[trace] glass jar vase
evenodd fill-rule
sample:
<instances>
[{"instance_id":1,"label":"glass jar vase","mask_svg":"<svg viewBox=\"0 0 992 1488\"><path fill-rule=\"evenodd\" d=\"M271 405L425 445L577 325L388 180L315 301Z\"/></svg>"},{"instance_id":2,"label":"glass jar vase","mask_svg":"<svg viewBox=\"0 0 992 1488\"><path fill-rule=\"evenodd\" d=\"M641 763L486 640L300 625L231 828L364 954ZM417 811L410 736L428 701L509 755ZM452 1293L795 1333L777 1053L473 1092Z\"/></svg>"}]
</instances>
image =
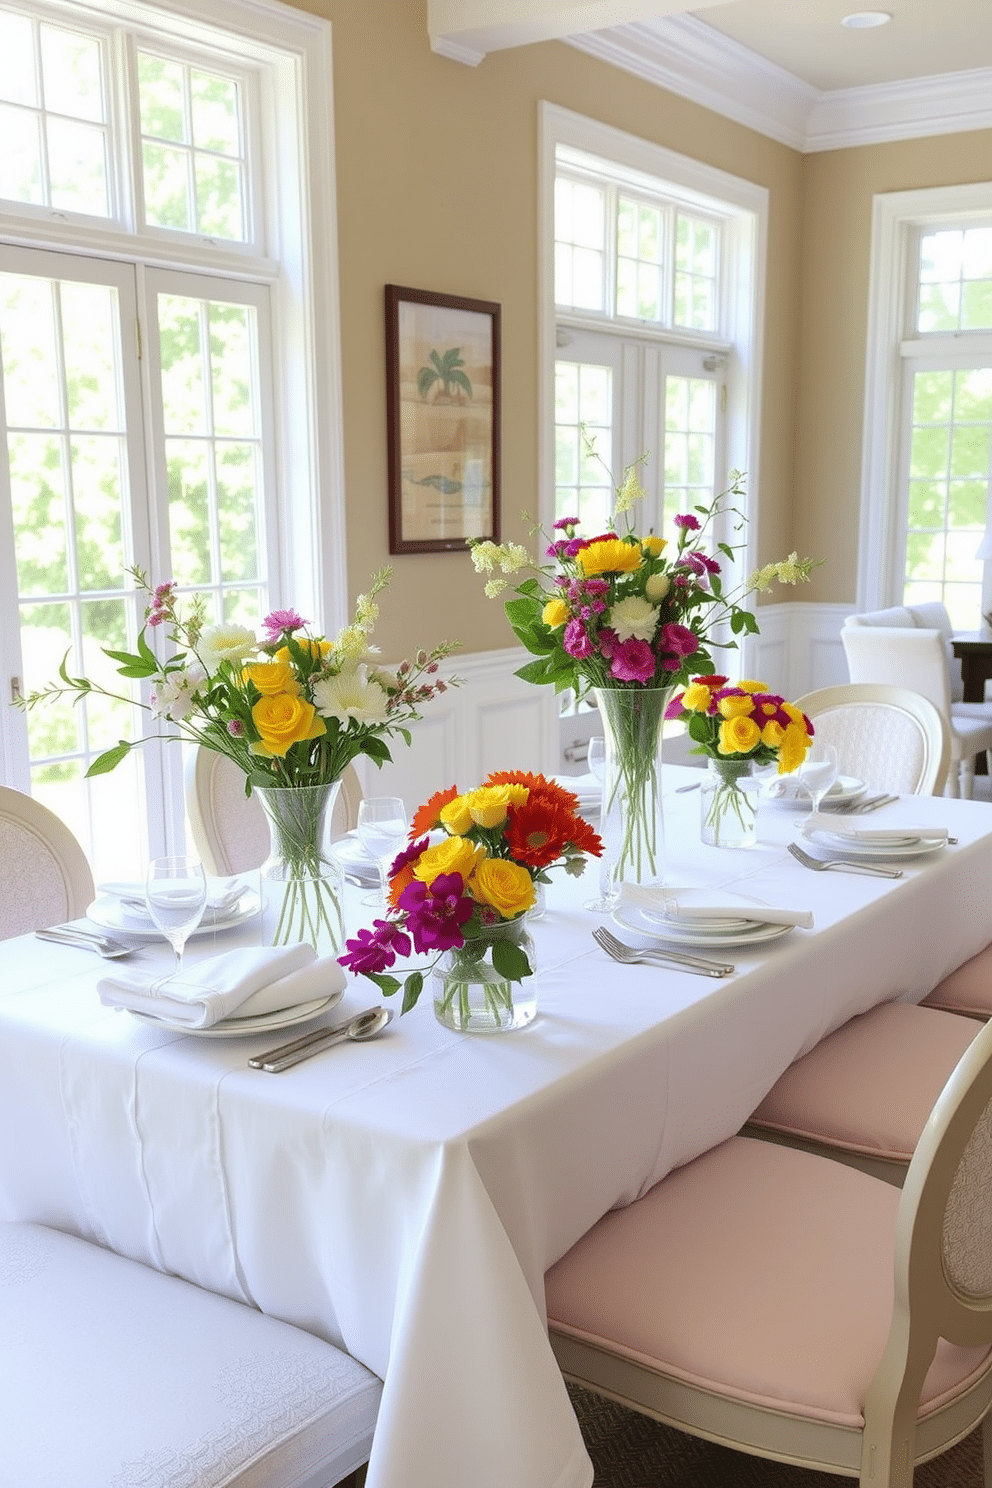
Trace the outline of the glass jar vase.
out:
<instances>
[{"instance_id":1,"label":"glass jar vase","mask_svg":"<svg viewBox=\"0 0 992 1488\"><path fill-rule=\"evenodd\" d=\"M343 949L344 929L342 910L343 880L341 872L328 854L333 811L341 783L337 780L325 784L279 788L257 788L253 791L265 811L270 835L270 852L259 873L263 901L262 922L263 943L274 945L309 942L320 956L335 955Z\"/></svg>"},{"instance_id":2,"label":"glass jar vase","mask_svg":"<svg viewBox=\"0 0 992 1488\"><path fill-rule=\"evenodd\" d=\"M637 686L593 689L604 730L605 754L600 834L609 845L617 885L627 882L643 885L662 884L665 872L665 850L661 771L661 745L665 711L676 689Z\"/></svg>"},{"instance_id":3,"label":"glass jar vase","mask_svg":"<svg viewBox=\"0 0 992 1488\"><path fill-rule=\"evenodd\" d=\"M527 1026L536 1016L536 998L533 991L534 943L528 927L528 914L481 929L467 937L464 945L441 953L432 971L435 1017L445 1026L459 1032L482 1033L500 1033Z\"/></svg>"},{"instance_id":4,"label":"glass jar vase","mask_svg":"<svg viewBox=\"0 0 992 1488\"><path fill-rule=\"evenodd\" d=\"M721 759L709 758L700 791L701 821L701 840L707 844L720 847L745 848L755 846L757 839L756 827L757 797L756 782L752 780L752 762L747 759Z\"/></svg>"}]
</instances>

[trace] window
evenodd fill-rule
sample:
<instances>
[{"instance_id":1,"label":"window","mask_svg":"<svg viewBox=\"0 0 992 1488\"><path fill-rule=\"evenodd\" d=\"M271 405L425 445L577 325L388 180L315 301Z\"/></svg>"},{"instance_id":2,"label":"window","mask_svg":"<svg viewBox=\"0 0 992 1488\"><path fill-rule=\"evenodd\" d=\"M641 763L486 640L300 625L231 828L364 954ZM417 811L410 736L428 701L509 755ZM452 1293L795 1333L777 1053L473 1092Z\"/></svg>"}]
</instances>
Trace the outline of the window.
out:
<instances>
[{"instance_id":1,"label":"window","mask_svg":"<svg viewBox=\"0 0 992 1488\"><path fill-rule=\"evenodd\" d=\"M119 0L59 5L0 3L0 118L13 145L0 164L0 430L0 653L10 697L48 684L66 655L69 671L117 691L123 684L101 648L133 648L146 601L130 574L133 567L207 596L213 619L255 624L270 607L292 604L328 630L344 622L339 457L329 458L339 398L328 122L330 79L326 23L253 0L215 0L208 24L192 4L185 15ZM86 845L97 877L141 871L143 858L180 847L183 834L181 751L154 746L132 753L111 777L83 778L94 757L120 739L154 732L136 689L131 706L91 693L81 704L2 711L3 781L33 794L61 816ZM121 863L121 819L142 827L131 864ZM319 284L309 278L309 262L330 266Z\"/></svg>"},{"instance_id":2,"label":"window","mask_svg":"<svg viewBox=\"0 0 992 1488\"><path fill-rule=\"evenodd\" d=\"M869 609L892 603L944 602L956 629L975 629L992 602L992 564L976 556L992 517L992 185L980 185L878 197L875 206L862 508L862 568L859 602Z\"/></svg>"}]
</instances>

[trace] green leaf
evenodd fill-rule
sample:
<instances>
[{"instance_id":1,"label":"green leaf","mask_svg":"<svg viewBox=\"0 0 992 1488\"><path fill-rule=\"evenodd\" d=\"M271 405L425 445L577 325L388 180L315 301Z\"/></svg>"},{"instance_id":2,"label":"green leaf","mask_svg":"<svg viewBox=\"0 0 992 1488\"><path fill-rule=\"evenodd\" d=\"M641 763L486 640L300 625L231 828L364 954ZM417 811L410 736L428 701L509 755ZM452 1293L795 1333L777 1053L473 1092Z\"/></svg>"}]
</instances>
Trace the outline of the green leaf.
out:
<instances>
[{"instance_id":1,"label":"green leaf","mask_svg":"<svg viewBox=\"0 0 992 1488\"><path fill-rule=\"evenodd\" d=\"M412 1009L416 1004L423 987L423 974L417 970L408 976L404 984L404 992L401 1010L401 1015Z\"/></svg>"},{"instance_id":2,"label":"green leaf","mask_svg":"<svg viewBox=\"0 0 992 1488\"><path fill-rule=\"evenodd\" d=\"M738 610L731 615L730 622L731 629L733 634L739 635L745 627L745 612Z\"/></svg>"},{"instance_id":3,"label":"green leaf","mask_svg":"<svg viewBox=\"0 0 992 1488\"><path fill-rule=\"evenodd\" d=\"M123 665L118 667L118 673L121 677L142 679L157 674L159 669L157 664L150 666L137 660L133 665Z\"/></svg>"},{"instance_id":4,"label":"green leaf","mask_svg":"<svg viewBox=\"0 0 992 1488\"><path fill-rule=\"evenodd\" d=\"M126 665L138 665L142 664L142 659L140 655L123 651L118 651L107 648L103 648L106 656L113 660ZM155 665L157 671L157 663Z\"/></svg>"},{"instance_id":5,"label":"green leaf","mask_svg":"<svg viewBox=\"0 0 992 1488\"><path fill-rule=\"evenodd\" d=\"M360 745L360 751L375 761L380 763L391 762L391 755L387 746L383 740L375 736L365 736Z\"/></svg>"},{"instance_id":6,"label":"green leaf","mask_svg":"<svg viewBox=\"0 0 992 1488\"><path fill-rule=\"evenodd\" d=\"M158 664L154 653L148 644L145 638L145 632L143 628L137 638L138 649L141 659L156 669Z\"/></svg>"},{"instance_id":7,"label":"green leaf","mask_svg":"<svg viewBox=\"0 0 992 1488\"><path fill-rule=\"evenodd\" d=\"M511 981L521 981L533 973L526 954L521 948L511 942L500 939L494 939L492 947L493 965L500 975Z\"/></svg>"},{"instance_id":8,"label":"green leaf","mask_svg":"<svg viewBox=\"0 0 992 1488\"><path fill-rule=\"evenodd\" d=\"M548 659L541 659L528 663L516 670L515 675L528 683L546 684L555 680L557 669L552 660Z\"/></svg>"},{"instance_id":9,"label":"green leaf","mask_svg":"<svg viewBox=\"0 0 992 1488\"><path fill-rule=\"evenodd\" d=\"M124 759L132 747L132 744L121 740L118 745L100 755L91 765L86 772L86 778L109 773Z\"/></svg>"},{"instance_id":10,"label":"green leaf","mask_svg":"<svg viewBox=\"0 0 992 1488\"><path fill-rule=\"evenodd\" d=\"M530 625L539 617L541 607L533 599L525 597L510 600L505 603L504 610L512 625Z\"/></svg>"},{"instance_id":11,"label":"green leaf","mask_svg":"<svg viewBox=\"0 0 992 1488\"><path fill-rule=\"evenodd\" d=\"M366 976L377 985L385 996L393 996L399 989L401 984L398 979L388 974L368 972Z\"/></svg>"}]
</instances>

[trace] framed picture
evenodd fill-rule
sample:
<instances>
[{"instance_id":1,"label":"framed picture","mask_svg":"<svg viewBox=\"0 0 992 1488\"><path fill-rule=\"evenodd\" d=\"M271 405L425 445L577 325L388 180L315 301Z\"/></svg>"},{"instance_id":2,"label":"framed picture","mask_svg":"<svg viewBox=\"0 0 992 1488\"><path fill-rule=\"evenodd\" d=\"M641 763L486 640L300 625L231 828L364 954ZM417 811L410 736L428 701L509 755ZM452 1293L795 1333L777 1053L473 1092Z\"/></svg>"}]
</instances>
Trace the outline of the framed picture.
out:
<instances>
[{"instance_id":1,"label":"framed picture","mask_svg":"<svg viewBox=\"0 0 992 1488\"><path fill-rule=\"evenodd\" d=\"M386 285L387 409L390 550L392 554L465 551L466 538L499 539L500 387L500 308L499 304Z\"/></svg>"}]
</instances>

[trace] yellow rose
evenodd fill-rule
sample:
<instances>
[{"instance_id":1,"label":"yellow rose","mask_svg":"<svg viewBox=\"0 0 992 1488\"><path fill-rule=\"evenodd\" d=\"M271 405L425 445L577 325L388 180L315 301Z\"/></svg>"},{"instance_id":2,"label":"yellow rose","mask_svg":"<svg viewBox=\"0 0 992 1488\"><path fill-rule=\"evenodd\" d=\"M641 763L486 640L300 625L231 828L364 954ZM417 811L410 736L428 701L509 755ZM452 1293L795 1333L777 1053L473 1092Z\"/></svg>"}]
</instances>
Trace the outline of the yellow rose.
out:
<instances>
[{"instance_id":1,"label":"yellow rose","mask_svg":"<svg viewBox=\"0 0 992 1488\"><path fill-rule=\"evenodd\" d=\"M783 739L779 749L779 759L778 768L779 774L790 773L801 764L810 745L811 741L803 723L791 722L785 730Z\"/></svg>"},{"instance_id":2,"label":"yellow rose","mask_svg":"<svg viewBox=\"0 0 992 1488\"><path fill-rule=\"evenodd\" d=\"M294 637L296 644L306 653L315 659L320 659L329 654L332 648L331 643L324 638L313 638L301 635ZM275 654L277 660L288 662L292 660L290 651L287 646L283 646Z\"/></svg>"},{"instance_id":3,"label":"yellow rose","mask_svg":"<svg viewBox=\"0 0 992 1488\"><path fill-rule=\"evenodd\" d=\"M648 556L653 557L659 556L667 544L667 539L651 534L641 539L641 545L642 549Z\"/></svg>"},{"instance_id":4,"label":"yellow rose","mask_svg":"<svg viewBox=\"0 0 992 1488\"><path fill-rule=\"evenodd\" d=\"M270 697L265 695L252 707L252 719L261 737L259 742L250 744L251 753L267 756L283 756L294 743L319 737L326 732L323 720L319 718L313 705L296 695L284 692Z\"/></svg>"},{"instance_id":5,"label":"yellow rose","mask_svg":"<svg viewBox=\"0 0 992 1488\"><path fill-rule=\"evenodd\" d=\"M529 788L522 785L505 784L496 786L481 787L466 794L463 799L471 817L473 824L485 828L493 828L505 822L510 806L522 804L529 797Z\"/></svg>"},{"instance_id":6,"label":"yellow rose","mask_svg":"<svg viewBox=\"0 0 992 1488\"><path fill-rule=\"evenodd\" d=\"M576 564L584 576L616 572L631 572L641 567L644 560L640 548L619 539L604 539L593 543L580 551L576 558Z\"/></svg>"},{"instance_id":7,"label":"yellow rose","mask_svg":"<svg viewBox=\"0 0 992 1488\"><path fill-rule=\"evenodd\" d=\"M439 813L439 819L449 832L460 836L466 833L471 829L473 822L466 795L459 795L445 805Z\"/></svg>"},{"instance_id":8,"label":"yellow rose","mask_svg":"<svg viewBox=\"0 0 992 1488\"><path fill-rule=\"evenodd\" d=\"M504 919L509 919L531 908L536 897L533 881L527 869L517 863L503 859L486 858L479 863L468 886L471 894L479 903L495 908Z\"/></svg>"},{"instance_id":9,"label":"yellow rose","mask_svg":"<svg viewBox=\"0 0 992 1488\"><path fill-rule=\"evenodd\" d=\"M749 693L768 693L768 686L762 682L751 680L742 680L737 683L738 687Z\"/></svg>"},{"instance_id":10,"label":"yellow rose","mask_svg":"<svg viewBox=\"0 0 992 1488\"><path fill-rule=\"evenodd\" d=\"M798 725L805 731L805 719L804 715L800 709L796 708L794 704L787 702L783 702L781 706L789 719Z\"/></svg>"},{"instance_id":11,"label":"yellow rose","mask_svg":"<svg viewBox=\"0 0 992 1488\"><path fill-rule=\"evenodd\" d=\"M281 692L293 695L299 695L300 685L290 662L275 660L246 666L242 671L242 678L244 682L253 684L262 696L273 696Z\"/></svg>"},{"instance_id":12,"label":"yellow rose","mask_svg":"<svg viewBox=\"0 0 992 1488\"><path fill-rule=\"evenodd\" d=\"M785 729L777 719L769 719L761 729L761 739L764 744L773 749L779 748L785 735Z\"/></svg>"},{"instance_id":13,"label":"yellow rose","mask_svg":"<svg viewBox=\"0 0 992 1488\"><path fill-rule=\"evenodd\" d=\"M567 622L570 614L568 607L561 599L554 597L545 604L542 613L542 622L553 630L559 628Z\"/></svg>"},{"instance_id":14,"label":"yellow rose","mask_svg":"<svg viewBox=\"0 0 992 1488\"><path fill-rule=\"evenodd\" d=\"M690 683L686 688L683 695L682 703L683 709L703 713L707 713L710 707L712 699L712 694L709 688L703 684L697 683Z\"/></svg>"},{"instance_id":15,"label":"yellow rose","mask_svg":"<svg viewBox=\"0 0 992 1488\"><path fill-rule=\"evenodd\" d=\"M751 717L755 708L749 695L743 696L729 695L720 699L717 705L719 713L726 719L732 719L741 716Z\"/></svg>"},{"instance_id":16,"label":"yellow rose","mask_svg":"<svg viewBox=\"0 0 992 1488\"><path fill-rule=\"evenodd\" d=\"M728 719L719 726L718 750L721 755L747 754L761 742L761 732L753 718L738 715Z\"/></svg>"},{"instance_id":17,"label":"yellow rose","mask_svg":"<svg viewBox=\"0 0 992 1488\"><path fill-rule=\"evenodd\" d=\"M428 884L440 875L459 873L465 882L469 880L478 863L485 855L485 848L461 836L452 836L426 850L413 864L414 877Z\"/></svg>"}]
</instances>

